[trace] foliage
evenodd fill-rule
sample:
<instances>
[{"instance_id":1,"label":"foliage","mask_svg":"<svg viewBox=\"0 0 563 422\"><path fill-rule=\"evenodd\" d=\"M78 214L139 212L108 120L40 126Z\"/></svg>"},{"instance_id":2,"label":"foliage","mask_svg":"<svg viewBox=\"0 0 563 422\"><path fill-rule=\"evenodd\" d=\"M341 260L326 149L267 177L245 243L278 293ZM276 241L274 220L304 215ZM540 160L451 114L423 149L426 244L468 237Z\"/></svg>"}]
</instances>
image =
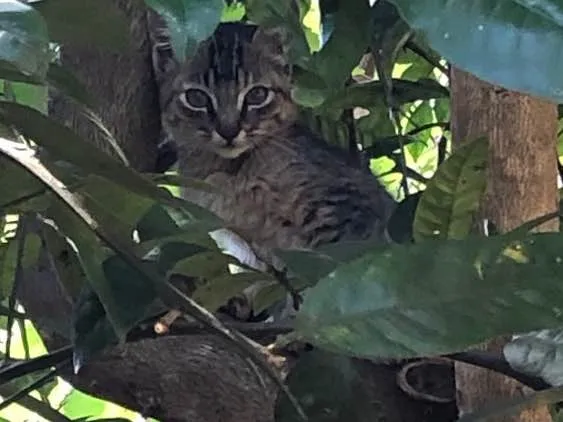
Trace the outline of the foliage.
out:
<instances>
[{"instance_id":1,"label":"foliage","mask_svg":"<svg viewBox=\"0 0 563 422\"><path fill-rule=\"evenodd\" d=\"M330 403L337 395L343 403L333 403L336 416L360 396L352 394L353 373L347 365L350 356L397 358L439 354L462 350L492 336L560 326L560 235L528 235L526 231L488 238L469 237L484 184L486 140L478 140L448 156L449 93L445 59L491 82L560 101L563 83L558 44L562 42L559 2L500 1L494 8L489 2L380 0L373 5L364 0L312 1L248 0L241 2L181 0L145 0L146 5L163 15L171 29L174 49L186 56L223 21L246 19L264 25L282 25L291 35L291 56L296 82L293 98L301 107L302 117L332 143L355 153L358 146L373 172L400 203L391 224L391 236L406 243L378 249L369 241L329 245L314 251L279 251L295 278L292 282L304 290L305 301L296 318L294 335L340 355L319 354L313 365L304 361L288 382L300 399L318 393L316 403ZM123 341L139 323L162 313L166 308L179 308L248 352L247 344L209 314L255 281L267 281L258 296L264 309L283 296L283 288L271 284L271 276L249 269L232 275L227 264L242 264L223 252L208 234L223 223L203 209L174 195L179 185L211 190L201 181L162 175L140 174L128 166L115 140L108 140L120 161L106 155L47 114L46 88L56 88L71 98L106 131L94 112L96 101L63 66L56 64L53 43L77 42L115 51L130 47L124 17L112 1L83 0L80 7L68 0L43 0L30 4L9 0L0 4L0 75L3 84L0 105L0 325L6 337L4 357L28 360L46 351L15 296L24 270L46 268L55 275L77 306L75 320L57 322L62 333L72 330L74 363L79 367L94 354L117 341ZM106 413L107 404L73 391L59 379L46 385L32 385L33 394L13 395L48 372L28 374L23 378L4 383L0 369L0 394L5 398L2 416L23 421L30 410L48 420L78 420L84 417L131 417L130 413ZM176 274L198 279L192 298L185 296L171 281ZM323 380L332 377L348 380L333 390L303 383L303 378ZM291 419L285 397L277 410L279 420ZM315 406L305 407L313 420L335 420L320 417Z\"/></svg>"}]
</instances>

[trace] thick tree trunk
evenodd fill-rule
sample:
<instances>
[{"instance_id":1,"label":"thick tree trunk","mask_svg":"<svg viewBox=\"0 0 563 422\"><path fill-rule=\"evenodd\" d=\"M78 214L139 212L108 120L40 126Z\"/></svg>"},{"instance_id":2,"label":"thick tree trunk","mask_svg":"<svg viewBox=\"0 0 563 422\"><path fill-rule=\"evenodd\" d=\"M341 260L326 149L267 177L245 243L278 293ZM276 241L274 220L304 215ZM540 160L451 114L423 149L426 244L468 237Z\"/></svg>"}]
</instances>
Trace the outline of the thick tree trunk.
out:
<instances>
[{"instance_id":1,"label":"thick tree trunk","mask_svg":"<svg viewBox=\"0 0 563 422\"><path fill-rule=\"evenodd\" d=\"M452 134L454 145L484 136L489 139L487 190L482 206L482 216L492 222L500 232L506 232L532 219L557 211L558 207L556 142L557 136L557 112L556 105L486 83L469 74L454 68L451 73L452 113ZM520 396L530 391L517 382L490 371L456 362L456 384L458 392L458 408L462 414L481 408L485 405L502 398ZM547 408L543 406L523 412L520 416L506 417L502 421L552 421ZM541 225L541 231L558 231L558 218ZM504 341L499 338L486 346L489 350L501 352Z\"/></svg>"},{"instance_id":2,"label":"thick tree trunk","mask_svg":"<svg viewBox=\"0 0 563 422\"><path fill-rule=\"evenodd\" d=\"M151 49L145 8L140 1L122 0L114 0L117 6L130 22L130 49L117 53L90 46L67 44L63 46L61 59L64 66L73 72L87 90L97 101L98 105L96 111L110 131L116 138L132 166L141 171L154 171L157 154L157 146L160 141L161 131L159 97L158 87L153 76ZM113 153L102 132L95 129L93 125L71 102L58 95L52 97L49 113L72 128L78 133L111 154Z\"/></svg>"}]
</instances>

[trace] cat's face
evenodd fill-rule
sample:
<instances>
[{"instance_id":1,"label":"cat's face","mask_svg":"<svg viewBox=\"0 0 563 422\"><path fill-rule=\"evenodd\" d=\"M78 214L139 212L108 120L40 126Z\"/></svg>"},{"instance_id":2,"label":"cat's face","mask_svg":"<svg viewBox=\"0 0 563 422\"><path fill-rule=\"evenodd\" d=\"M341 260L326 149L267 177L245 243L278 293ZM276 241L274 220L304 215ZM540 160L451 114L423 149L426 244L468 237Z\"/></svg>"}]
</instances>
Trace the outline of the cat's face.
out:
<instances>
[{"instance_id":1,"label":"cat's face","mask_svg":"<svg viewBox=\"0 0 563 422\"><path fill-rule=\"evenodd\" d=\"M221 24L211 38L201 44L194 56L183 65L173 83L170 96L165 106L166 125L181 149L183 143L197 143L198 147L210 149L223 158L235 158L267 141L278 137L293 124L296 118L296 106L291 100L290 91L291 87L290 72L282 37L278 31L257 29L243 24Z\"/></svg>"}]
</instances>

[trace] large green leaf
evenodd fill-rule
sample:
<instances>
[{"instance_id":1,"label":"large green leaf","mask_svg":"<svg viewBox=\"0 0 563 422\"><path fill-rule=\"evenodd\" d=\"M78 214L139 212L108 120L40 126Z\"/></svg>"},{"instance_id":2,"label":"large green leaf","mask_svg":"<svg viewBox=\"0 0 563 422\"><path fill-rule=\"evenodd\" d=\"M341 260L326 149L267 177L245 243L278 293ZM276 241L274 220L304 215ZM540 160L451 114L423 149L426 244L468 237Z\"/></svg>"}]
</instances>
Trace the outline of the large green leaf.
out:
<instances>
[{"instance_id":1,"label":"large green leaf","mask_svg":"<svg viewBox=\"0 0 563 422\"><path fill-rule=\"evenodd\" d=\"M373 107L384 107L383 98L385 92L384 87L381 81L367 82L369 83L355 84L342 89L327 99L317 112L320 114L326 114L331 116L335 119L339 117L343 110L355 107L361 107L369 109ZM395 106L399 106L413 101L420 100L448 97L449 91L433 79L422 79L415 82L398 79L393 79L392 82L393 89L391 93L393 97Z\"/></svg>"},{"instance_id":2,"label":"large green leaf","mask_svg":"<svg viewBox=\"0 0 563 422\"><path fill-rule=\"evenodd\" d=\"M389 0L396 5L407 22L426 37L430 46L456 66L472 73L484 80L511 89L553 99L557 102L563 102L563 61L560 52L563 47L563 22L560 1L548 0L536 2L520 0L501 0L497 1L479 0L469 2L465 0Z\"/></svg>"},{"instance_id":3,"label":"large green leaf","mask_svg":"<svg viewBox=\"0 0 563 422\"><path fill-rule=\"evenodd\" d=\"M51 56L49 49L47 30L44 20L36 10L22 2L13 0L8 0L0 2L0 30L2 34L0 41L0 77L9 77L14 72L20 72L31 77L44 78L46 74Z\"/></svg>"},{"instance_id":4,"label":"large green leaf","mask_svg":"<svg viewBox=\"0 0 563 422\"><path fill-rule=\"evenodd\" d=\"M563 236L556 233L530 235L517 241L513 232L510 237L470 238L463 240L430 240L415 245L399 245L368 253L359 258L340 266L326 276L307 293L295 324L297 332L314 344L336 352L372 358L390 357L399 358L434 355L457 351L499 335L560 326L563 321L559 308L563 300L561 253Z\"/></svg>"},{"instance_id":5,"label":"large green leaf","mask_svg":"<svg viewBox=\"0 0 563 422\"><path fill-rule=\"evenodd\" d=\"M463 238L470 232L474 219L475 212L478 210L480 199L485 189L486 179L485 175L488 141L483 138L461 147L441 165L423 193L418 204L413 225L413 233L415 241L420 241L427 238L445 238L458 239Z\"/></svg>"},{"instance_id":6,"label":"large green leaf","mask_svg":"<svg viewBox=\"0 0 563 422\"><path fill-rule=\"evenodd\" d=\"M207 0L204 2L197 0L145 0L145 3L161 15L166 22L170 35L172 45L177 57L183 59L191 54L196 48L198 43L210 36L214 31L220 22L224 4L223 0Z\"/></svg>"},{"instance_id":7,"label":"large green leaf","mask_svg":"<svg viewBox=\"0 0 563 422\"><path fill-rule=\"evenodd\" d=\"M34 7L39 10L47 22L51 41L64 44L69 43L75 45L80 44L86 46L95 45L114 50L119 50L127 47L129 41L128 22L122 12L116 6L116 2L109 0L82 0L78 2L74 0L42 0L34 3Z\"/></svg>"}]
</instances>

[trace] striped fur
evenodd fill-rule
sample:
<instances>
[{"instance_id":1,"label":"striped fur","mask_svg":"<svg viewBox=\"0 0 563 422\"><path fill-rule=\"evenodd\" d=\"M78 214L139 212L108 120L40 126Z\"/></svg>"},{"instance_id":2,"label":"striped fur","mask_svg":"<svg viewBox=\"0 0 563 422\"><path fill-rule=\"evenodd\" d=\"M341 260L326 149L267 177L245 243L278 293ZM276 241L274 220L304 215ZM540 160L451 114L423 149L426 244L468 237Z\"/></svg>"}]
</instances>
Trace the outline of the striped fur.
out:
<instances>
[{"instance_id":1,"label":"striped fur","mask_svg":"<svg viewBox=\"0 0 563 422\"><path fill-rule=\"evenodd\" d=\"M232 229L250 242L262 260L273 262L273 248L313 248L330 242L375 238L385 239L384 228L395 203L374 177L349 163L344 155L327 144L297 122L296 106L291 99L291 77L285 51L283 34L274 30L264 30L242 24L222 24L211 38L201 44L196 54L178 69L177 75L170 84L163 99L166 126L179 147L179 168L182 174L207 180L223 190L222 196L185 191L185 197L210 209L227 221ZM265 106L253 109L247 106L245 95L255 86L267 86L271 93L271 99ZM203 104L203 98L198 94L186 105L187 92L193 89L201 90L210 98L205 110L193 106ZM241 129L229 147L218 133L226 132L225 127Z\"/></svg>"}]
</instances>

